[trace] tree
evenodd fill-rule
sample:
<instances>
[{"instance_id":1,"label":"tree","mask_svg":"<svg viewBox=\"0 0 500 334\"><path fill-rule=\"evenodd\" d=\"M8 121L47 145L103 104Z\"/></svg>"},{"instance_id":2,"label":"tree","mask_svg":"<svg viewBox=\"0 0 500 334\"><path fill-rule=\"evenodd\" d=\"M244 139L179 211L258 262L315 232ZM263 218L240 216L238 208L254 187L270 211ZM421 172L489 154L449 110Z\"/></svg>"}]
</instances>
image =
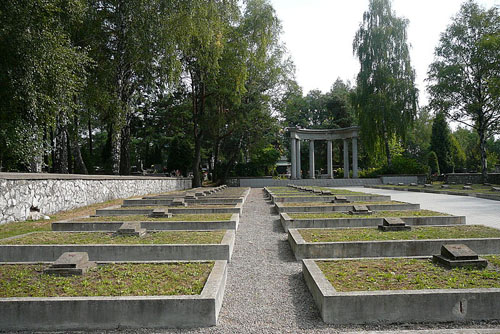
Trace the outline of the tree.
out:
<instances>
[{"instance_id":1,"label":"tree","mask_svg":"<svg viewBox=\"0 0 500 334\"><path fill-rule=\"evenodd\" d=\"M428 165L430 169L431 174L438 174L440 173L438 159L436 154L434 151L430 151L429 155L428 156Z\"/></svg>"},{"instance_id":2,"label":"tree","mask_svg":"<svg viewBox=\"0 0 500 334\"><path fill-rule=\"evenodd\" d=\"M417 108L417 90L414 85L415 73L411 66L406 31L408 20L402 18L398 18L392 10L390 0L370 0L369 9L363 15L363 21L355 36L353 44L353 50L359 60L361 67L357 77L357 85L353 98L354 106L358 115L363 143L370 152L381 150L385 152L388 164L392 164L389 143L392 138L404 138L407 130L416 114Z\"/></svg>"},{"instance_id":3,"label":"tree","mask_svg":"<svg viewBox=\"0 0 500 334\"><path fill-rule=\"evenodd\" d=\"M431 96L430 104L433 109L445 112L452 120L463 123L476 131L479 137L479 144L481 157L481 167L483 179L487 180L487 163L486 140L492 135L500 130L500 101L499 97L500 57L498 38L500 27L500 18L497 7L486 10L473 1L468 1L463 5L451 24L441 36L439 44L434 51L436 59L430 66L428 77L429 84L428 89Z\"/></svg>"},{"instance_id":4,"label":"tree","mask_svg":"<svg viewBox=\"0 0 500 334\"><path fill-rule=\"evenodd\" d=\"M427 107L420 108L417 116L414 121L413 126L407 134L405 145L405 155L418 160L420 163L427 164L427 156L428 156L431 138L433 120L429 110Z\"/></svg>"},{"instance_id":5,"label":"tree","mask_svg":"<svg viewBox=\"0 0 500 334\"><path fill-rule=\"evenodd\" d=\"M451 132L445 118L445 115L442 113L437 113L432 126L432 132L430 146L431 151L435 152L438 160L440 172L445 173L452 172L454 168L452 158L452 149L450 139Z\"/></svg>"}]
</instances>

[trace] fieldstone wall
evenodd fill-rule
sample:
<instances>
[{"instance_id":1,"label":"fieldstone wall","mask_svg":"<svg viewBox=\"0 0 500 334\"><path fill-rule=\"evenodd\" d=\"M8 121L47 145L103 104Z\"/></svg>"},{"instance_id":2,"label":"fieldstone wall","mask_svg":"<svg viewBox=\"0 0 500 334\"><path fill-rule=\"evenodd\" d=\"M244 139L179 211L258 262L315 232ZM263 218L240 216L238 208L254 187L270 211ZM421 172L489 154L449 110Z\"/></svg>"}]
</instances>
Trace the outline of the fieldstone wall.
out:
<instances>
[{"instance_id":1,"label":"fieldstone wall","mask_svg":"<svg viewBox=\"0 0 500 334\"><path fill-rule=\"evenodd\" d=\"M104 176L70 175L43 174L5 173L0 173L0 224L15 221L21 221L43 215L49 215L59 211L66 210L114 199L191 188L192 180L188 178L146 177Z\"/></svg>"},{"instance_id":2,"label":"fieldstone wall","mask_svg":"<svg viewBox=\"0 0 500 334\"><path fill-rule=\"evenodd\" d=\"M449 183L454 182L458 184L464 184L468 183L477 184L482 183L481 177L481 173L448 173L445 180ZM500 173L488 173L488 182L494 184L500 184Z\"/></svg>"}]
</instances>

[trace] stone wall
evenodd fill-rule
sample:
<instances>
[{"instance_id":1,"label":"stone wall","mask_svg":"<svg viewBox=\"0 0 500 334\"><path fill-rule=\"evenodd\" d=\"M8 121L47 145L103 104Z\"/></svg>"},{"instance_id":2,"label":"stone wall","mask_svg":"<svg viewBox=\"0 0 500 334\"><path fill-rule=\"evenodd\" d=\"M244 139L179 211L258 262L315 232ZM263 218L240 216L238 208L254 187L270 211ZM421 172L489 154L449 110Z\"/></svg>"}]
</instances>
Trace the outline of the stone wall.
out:
<instances>
[{"instance_id":1,"label":"stone wall","mask_svg":"<svg viewBox=\"0 0 500 334\"><path fill-rule=\"evenodd\" d=\"M481 173L448 173L445 180L449 183L454 182L458 184L463 184L470 183L477 184L482 183L481 177ZM488 173L488 182L494 184L500 184L500 173Z\"/></svg>"},{"instance_id":2,"label":"stone wall","mask_svg":"<svg viewBox=\"0 0 500 334\"><path fill-rule=\"evenodd\" d=\"M114 199L191 188L193 180L186 178L152 177L102 176L44 174L0 173L0 224L15 221L22 221L41 214L48 215L58 212Z\"/></svg>"},{"instance_id":3,"label":"stone wall","mask_svg":"<svg viewBox=\"0 0 500 334\"><path fill-rule=\"evenodd\" d=\"M298 180L282 179L274 179L270 177L255 178L245 177L239 178L230 178L225 181L228 186L239 187L252 187L254 188L270 186L286 186L289 184L308 186L335 187L350 186L355 186L374 185L381 184L380 178L367 178L345 179L341 178L337 179L302 179Z\"/></svg>"}]
</instances>

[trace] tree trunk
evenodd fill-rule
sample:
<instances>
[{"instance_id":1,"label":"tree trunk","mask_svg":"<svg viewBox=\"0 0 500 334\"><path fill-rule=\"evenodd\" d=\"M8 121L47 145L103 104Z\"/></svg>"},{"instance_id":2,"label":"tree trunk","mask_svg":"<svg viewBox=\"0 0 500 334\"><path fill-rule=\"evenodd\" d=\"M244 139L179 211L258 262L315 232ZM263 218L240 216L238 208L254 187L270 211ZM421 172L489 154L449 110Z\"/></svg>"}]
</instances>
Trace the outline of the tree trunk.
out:
<instances>
[{"instance_id":1,"label":"tree trunk","mask_svg":"<svg viewBox=\"0 0 500 334\"><path fill-rule=\"evenodd\" d=\"M202 138L203 136L201 132L197 135L195 135L195 147L193 167L193 182L192 186L195 187L201 187L202 183L201 180L200 168L201 160L201 150Z\"/></svg>"},{"instance_id":2,"label":"tree trunk","mask_svg":"<svg viewBox=\"0 0 500 334\"><path fill-rule=\"evenodd\" d=\"M385 148L387 160L388 167L392 165L392 158L390 150L388 134L387 127L384 119L383 123L383 127L384 133L383 135Z\"/></svg>"},{"instance_id":3,"label":"tree trunk","mask_svg":"<svg viewBox=\"0 0 500 334\"><path fill-rule=\"evenodd\" d=\"M483 183L487 182L488 177L487 172L487 165L486 144L486 140L485 131L482 126L478 126L478 131L480 142L481 163L481 167L482 181Z\"/></svg>"},{"instance_id":4,"label":"tree trunk","mask_svg":"<svg viewBox=\"0 0 500 334\"><path fill-rule=\"evenodd\" d=\"M119 174L120 170L121 147L121 131L116 124L112 126L111 143L111 162L112 174L117 175Z\"/></svg>"},{"instance_id":5,"label":"tree trunk","mask_svg":"<svg viewBox=\"0 0 500 334\"><path fill-rule=\"evenodd\" d=\"M121 150L120 155L121 153L120 160L120 175L130 175L130 141L131 137L130 120L130 113L127 112L126 121L125 125L121 131Z\"/></svg>"},{"instance_id":6,"label":"tree trunk","mask_svg":"<svg viewBox=\"0 0 500 334\"><path fill-rule=\"evenodd\" d=\"M57 127L57 131L55 140L56 152L55 157L56 155L55 168L56 172L64 174L68 174L68 141L67 134L66 125L59 123Z\"/></svg>"},{"instance_id":7,"label":"tree trunk","mask_svg":"<svg viewBox=\"0 0 500 334\"><path fill-rule=\"evenodd\" d=\"M82 157L81 152L80 146L78 141L79 137L78 138L79 121L77 116L74 116L73 120L74 120L72 125L69 130L69 142L72 154L74 161L74 172L80 174L88 174L88 171Z\"/></svg>"}]
</instances>

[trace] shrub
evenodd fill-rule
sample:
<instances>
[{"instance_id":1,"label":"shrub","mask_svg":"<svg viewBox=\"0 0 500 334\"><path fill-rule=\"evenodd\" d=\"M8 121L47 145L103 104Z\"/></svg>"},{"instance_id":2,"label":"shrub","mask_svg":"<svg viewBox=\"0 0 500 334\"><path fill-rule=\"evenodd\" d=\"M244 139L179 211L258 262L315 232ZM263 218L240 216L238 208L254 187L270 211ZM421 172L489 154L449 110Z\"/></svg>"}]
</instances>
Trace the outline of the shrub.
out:
<instances>
[{"instance_id":1,"label":"shrub","mask_svg":"<svg viewBox=\"0 0 500 334\"><path fill-rule=\"evenodd\" d=\"M431 151L428 156L428 166L430 169L430 173L433 174L438 174L440 173L437 155L436 154L434 151Z\"/></svg>"}]
</instances>

